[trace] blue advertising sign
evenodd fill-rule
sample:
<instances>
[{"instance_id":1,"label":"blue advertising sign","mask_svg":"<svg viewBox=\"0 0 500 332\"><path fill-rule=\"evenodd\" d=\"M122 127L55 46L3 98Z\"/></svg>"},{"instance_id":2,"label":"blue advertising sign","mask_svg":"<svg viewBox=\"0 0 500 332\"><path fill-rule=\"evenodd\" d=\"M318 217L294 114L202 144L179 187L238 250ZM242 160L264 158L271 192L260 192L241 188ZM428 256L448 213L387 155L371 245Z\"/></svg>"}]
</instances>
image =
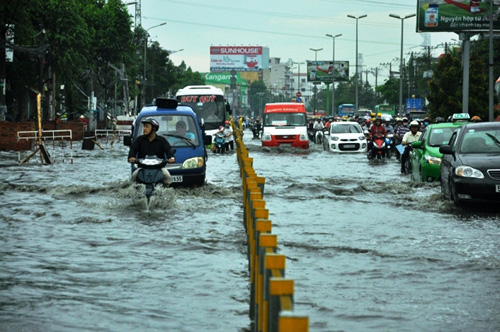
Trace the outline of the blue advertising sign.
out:
<instances>
[{"instance_id":1,"label":"blue advertising sign","mask_svg":"<svg viewBox=\"0 0 500 332\"><path fill-rule=\"evenodd\" d=\"M422 110L423 108L423 99L421 98L407 98L406 101L406 110Z\"/></svg>"}]
</instances>

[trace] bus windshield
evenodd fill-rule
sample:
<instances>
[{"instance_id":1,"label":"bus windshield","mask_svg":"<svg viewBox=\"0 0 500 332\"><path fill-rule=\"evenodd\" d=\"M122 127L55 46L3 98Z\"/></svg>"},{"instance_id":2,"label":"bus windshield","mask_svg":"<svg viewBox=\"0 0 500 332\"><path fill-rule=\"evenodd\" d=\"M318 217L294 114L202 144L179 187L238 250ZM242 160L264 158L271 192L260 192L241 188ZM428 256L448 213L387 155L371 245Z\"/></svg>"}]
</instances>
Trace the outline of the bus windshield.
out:
<instances>
[{"instance_id":1,"label":"bus windshield","mask_svg":"<svg viewBox=\"0 0 500 332\"><path fill-rule=\"evenodd\" d=\"M285 126L306 126L306 113L289 113L277 112L275 113L268 113L264 115L264 126L270 127Z\"/></svg>"},{"instance_id":2,"label":"bus windshield","mask_svg":"<svg viewBox=\"0 0 500 332\"><path fill-rule=\"evenodd\" d=\"M227 117L225 103L224 94L222 90L211 85L195 85L191 86L187 86L177 91L176 98L178 102L191 106L195 112L199 120L203 119L205 131L209 134L212 134L219 129L220 126L224 126Z\"/></svg>"}]
</instances>

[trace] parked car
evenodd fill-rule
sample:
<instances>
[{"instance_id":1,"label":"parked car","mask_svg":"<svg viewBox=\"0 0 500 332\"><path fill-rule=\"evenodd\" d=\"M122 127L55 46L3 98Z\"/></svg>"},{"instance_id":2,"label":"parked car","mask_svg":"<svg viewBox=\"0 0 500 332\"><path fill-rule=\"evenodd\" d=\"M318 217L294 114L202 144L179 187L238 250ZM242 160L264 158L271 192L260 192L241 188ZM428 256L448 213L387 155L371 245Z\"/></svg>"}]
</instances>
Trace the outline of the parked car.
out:
<instances>
[{"instance_id":1,"label":"parked car","mask_svg":"<svg viewBox=\"0 0 500 332\"><path fill-rule=\"evenodd\" d=\"M470 123L458 128L452 135L449 144L441 146L439 150L443 155L441 165L441 189L446 198L453 200L458 205L465 202L483 202L500 203L500 122L485 122L483 123Z\"/></svg>"},{"instance_id":2,"label":"parked car","mask_svg":"<svg viewBox=\"0 0 500 332\"><path fill-rule=\"evenodd\" d=\"M367 143L366 138L360 125L356 122L350 122L342 121L340 122L332 122L325 134L323 142L323 149L334 152L367 152Z\"/></svg>"},{"instance_id":3,"label":"parked car","mask_svg":"<svg viewBox=\"0 0 500 332\"><path fill-rule=\"evenodd\" d=\"M410 153L411 173L412 181L432 182L440 179L440 168L442 157L442 153L439 152L439 147L448 143L455 129L463 125L465 122L448 122L444 123L432 124L427 126L419 141L412 143L412 150Z\"/></svg>"}]
</instances>

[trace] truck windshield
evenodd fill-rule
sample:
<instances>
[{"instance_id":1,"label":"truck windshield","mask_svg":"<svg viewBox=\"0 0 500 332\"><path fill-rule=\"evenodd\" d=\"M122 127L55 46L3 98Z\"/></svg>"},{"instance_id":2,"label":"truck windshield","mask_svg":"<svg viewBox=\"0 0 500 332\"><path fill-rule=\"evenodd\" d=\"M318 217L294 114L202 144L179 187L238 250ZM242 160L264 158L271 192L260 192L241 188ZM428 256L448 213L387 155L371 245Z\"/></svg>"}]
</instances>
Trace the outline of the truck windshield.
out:
<instances>
[{"instance_id":1,"label":"truck windshield","mask_svg":"<svg viewBox=\"0 0 500 332\"><path fill-rule=\"evenodd\" d=\"M264 115L264 126L270 127L285 126L306 126L306 113L283 113L268 113Z\"/></svg>"}]
</instances>

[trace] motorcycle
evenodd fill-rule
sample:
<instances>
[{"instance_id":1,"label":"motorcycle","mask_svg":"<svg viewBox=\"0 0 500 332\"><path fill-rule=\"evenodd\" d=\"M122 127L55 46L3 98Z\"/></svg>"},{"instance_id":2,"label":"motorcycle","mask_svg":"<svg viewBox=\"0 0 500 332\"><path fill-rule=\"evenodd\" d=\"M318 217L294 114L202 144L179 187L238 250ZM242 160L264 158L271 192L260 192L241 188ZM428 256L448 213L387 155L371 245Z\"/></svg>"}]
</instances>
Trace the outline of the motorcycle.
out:
<instances>
[{"instance_id":1,"label":"motorcycle","mask_svg":"<svg viewBox=\"0 0 500 332\"><path fill-rule=\"evenodd\" d=\"M225 141L224 134L221 132L215 134L214 141L215 148L214 152L217 153L223 153L225 149Z\"/></svg>"},{"instance_id":2,"label":"motorcycle","mask_svg":"<svg viewBox=\"0 0 500 332\"><path fill-rule=\"evenodd\" d=\"M136 178L136 182L145 185L145 196L146 196L148 205L149 205L150 199L154 191L155 186L159 184L163 185L163 175L162 168L165 167L168 162L168 159L161 159L155 156L147 156L141 159L137 159L136 163L139 170Z\"/></svg>"},{"instance_id":3,"label":"motorcycle","mask_svg":"<svg viewBox=\"0 0 500 332\"><path fill-rule=\"evenodd\" d=\"M321 144L323 143L324 135L323 130L316 130L315 135L314 142L317 144Z\"/></svg>"},{"instance_id":4,"label":"motorcycle","mask_svg":"<svg viewBox=\"0 0 500 332\"><path fill-rule=\"evenodd\" d=\"M387 158L388 150L386 146L386 141L384 136L380 135L375 135L377 136L372 136L372 146L370 150L368 152L368 159L377 159L379 160Z\"/></svg>"},{"instance_id":5,"label":"motorcycle","mask_svg":"<svg viewBox=\"0 0 500 332\"><path fill-rule=\"evenodd\" d=\"M260 138L260 134L262 130L262 124L259 122L255 122L252 128L253 136L254 139L258 139Z\"/></svg>"},{"instance_id":6,"label":"motorcycle","mask_svg":"<svg viewBox=\"0 0 500 332\"><path fill-rule=\"evenodd\" d=\"M393 143L393 134L389 134L385 137L386 151L386 158L389 159L392 157L393 152L394 148Z\"/></svg>"}]
</instances>

